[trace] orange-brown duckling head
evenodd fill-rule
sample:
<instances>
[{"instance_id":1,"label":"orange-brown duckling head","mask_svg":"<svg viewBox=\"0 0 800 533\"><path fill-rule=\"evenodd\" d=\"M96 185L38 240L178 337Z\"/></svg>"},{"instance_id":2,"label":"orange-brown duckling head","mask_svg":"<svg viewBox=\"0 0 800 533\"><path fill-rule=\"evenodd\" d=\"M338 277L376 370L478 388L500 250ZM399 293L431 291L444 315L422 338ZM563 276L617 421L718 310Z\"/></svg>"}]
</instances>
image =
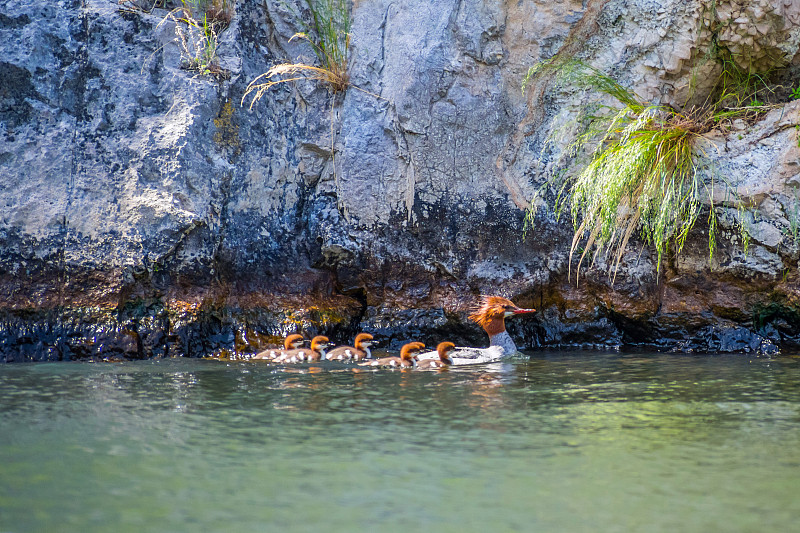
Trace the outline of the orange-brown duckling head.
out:
<instances>
[{"instance_id":1,"label":"orange-brown duckling head","mask_svg":"<svg viewBox=\"0 0 800 533\"><path fill-rule=\"evenodd\" d=\"M425 344L419 341L414 341L412 344L416 345L418 349L414 354L414 360L418 360L416 356L418 352L422 351L426 348Z\"/></svg>"},{"instance_id":2,"label":"orange-brown duckling head","mask_svg":"<svg viewBox=\"0 0 800 533\"><path fill-rule=\"evenodd\" d=\"M511 301L505 298L497 296L483 296L481 305L468 318L482 326L491 336L500 333L505 330L504 319L510 317L523 314L535 313L536 309L528 309L520 308Z\"/></svg>"},{"instance_id":3,"label":"orange-brown duckling head","mask_svg":"<svg viewBox=\"0 0 800 533\"><path fill-rule=\"evenodd\" d=\"M422 343L417 341L415 342L407 343L401 348L401 352L400 356L402 360L413 361L418 352L422 350L426 346Z\"/></svg>"},{"instance_id":4,"label":"orange-brown duckling head","mask_svg":"<svg viewBox=\"0 0 800 533\"><path fill-rule=\"evenodd\" d=\"M325 336L315 336L311 342L311 350L315 351L319 351L324 350L329 346L329 339Z\"/></svg>"},{"instance_id":5,"label":"orange-brown duckling head","mask_svg":"<svg viewBox=\"0 0 800 533\"><path fill-rule=\"evenodd\" d=\"M354 347L358 349L363 349L373 344L373 338L374 338L371 334L365 333L359 333L355 338L354 343Z\"/></svg>"},{"instance_id":6,"label":"orange-brown duckling head","mask_svg":"<svg viewBox=\"0 0 800 533\"><path fill-rule=\"evenodd\" d=\"M437 352L441 361L446 364L452 364L452 360L450 359L450 355L455 349L455 345L451 342L440 342L437 347Z\"/></svg>"},{"instance_id":7,"label":"orange-brown duckling head","mask_svg":"<svg viewBox=\"0 0 800 533\"><path fill-rule=\"evenodd\" d=\"M302 335L298 334L291 334L286 337L284 344L284 348L287 350L299 348L303 345L305 341Z\"/></svg>"}]
</instances>

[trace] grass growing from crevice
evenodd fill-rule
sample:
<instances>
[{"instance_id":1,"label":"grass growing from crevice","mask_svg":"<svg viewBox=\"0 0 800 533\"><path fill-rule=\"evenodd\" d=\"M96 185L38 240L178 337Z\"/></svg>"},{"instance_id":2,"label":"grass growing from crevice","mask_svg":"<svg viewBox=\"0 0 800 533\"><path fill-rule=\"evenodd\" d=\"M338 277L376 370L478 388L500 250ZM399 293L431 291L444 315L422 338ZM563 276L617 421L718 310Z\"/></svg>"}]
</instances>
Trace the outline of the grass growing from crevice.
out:
<instances>
[{"instance_id":1,"label":"grass growing from crevice","mask_svg":"<svg viewBox=\"0 0 800 533\"><path fill-rule=\"evenodd\" d=\"M292 13L300 30L288 40L301 39L308 42L316 57L316 65L303 62L286 62L275 65L252 81L245 90L241 100L241 106L250 98L249 110L272 88L287 83L310 81L319 83L328 88L331 93L330 116L330 155L338 206L347 218L348 210L341 200L339 178L336 168L335 151L334 111L338 95L352 88L384 101L383 97L357 86L350 81L349 66L349 53L352 21L347 0L306 0L309 15L305 18L288 5L284 4Z\"/></svg>"},{"instance_id":2,"label":"grass growing from crevice","mask_svg":"<svg viewBox=\"0 0 800 533\"><path fill-rule=\"evenodd\" d=\"M198 71L201 75L208 75L221 76L222 70L219 65L217 52L218 44L218 34L213 24L209 23L208 19L205 15L201 21L188 16L175 17L176 26L175 30L177 39L181 49L182 61L182 67L188 70Z\"/></svg>"},{"instance_id":3,"label":"grass growing from crevice","mask_svg":"<svg viewBox=\"0 0 800 533\"><path fill-rule=\"evenodd\" d=\"M724 121L751 112L750 108L731 108L720 105L695 106L684 110L646 103L634 93L603 72L577 60L543 62L530 69L523 84L523 90L535 77L548 70L556 70L557 85L594 91L611 99L583 107L576 122L581 132L575 137L565 132L557 132L568 145L566 153L578 170L562 179L551 180L548 185L555 188L555 210L558 217L569 206L575 232L570 248L570 259L579 252L578 270L592 251L591 264L603 253L611 273L616 273L630 239L636 234L656 251L658 272L663 256L672 248L677 253L681 251L706 202L711 204L708 213L709 237L709 261L713 258L719 229L716 211L718 197L724 197L723 202L734 206L742 213L745 207L735 191L716 170L705 135ZM738 227L745 250L749 242L742 217L738 216ZM530 231L537 206L535 198L526 220L526 232ZM715 194L717 189L725 190L722 195Z\"/></svg>"},{"instance_id":4,"label":"grass growing from crevice","mask_svg":"<svg viewBox=\"0 0 800 533\"><path fill-rule=\"evenodd\" d=\"M350 39L351 17L346 0L307 0L311 21L309 22L287 5L294 15L296 23L304 30L296 33L288 40L303 39L309 43L317 58L319 65L312 65L302 62L286 62L275 65L252 81L245 90L241 100L241 106L251 96L249 110L272 88L282 84L303 81L313 81L328 87L332 94L330 110L330 155L338 206L346 216L347 210L341 201L340 186L336 167L335 150L334 111L336 94L344 92L351 86L348 68Z\"/></svg>"},{"instance_id":5,"label":"grass growing from crevice","mask_svg":"<svg viewBox=\"0 0 800 533\"><path fill-rule=\"evenodd\" d=\"M721 66L722 70L717 81L715 89L709 95L704 105L705 107L726 108L736 108L749 106L756 102L768 102L775 92L768 82L769 72L764 73L755 71L751 69L745 70L736 63L727 51L716 47L712 58Z\"/></svg>"},{"instance_id":6,"label":"grass growing from crevice","mask_svg":"<svg viewBox=\"0 0 800 533\"><path fill-rule=\"evenodd\" d=\"M181 51L181 68L197 72L201 75L209 75L219 79L227 79L230 74L219 65L218 50L220 34L229 27L234 14L233 0L120 0L120 11L130 13L151 13L156 8L170 9L159 23L157 28L169 22L175 25L175 39Z\"/></svg>"},{"instance_id":7,"label":"grass growing from crevice","mask_svg":"<svg viewBox=\"0 0 800 533\"><path fill-rule=\"evenodd\" d=\"M350 85L348 66L350 39L351 19L346 0L308 0L311 23L294 11L293 13L298 24L303 30L294 34L289 40L302 39L309 43L318 61L318 65L312 65L302 62L284 62L271 67L267 72L259 76L249 84L242 98L242 105L251 94L250 109L271 88L280 84L308 80L321 83L329 88L334 94L345 91Z\"/></svg>"},{"instance_id":8,"label":"grass growing from crevice","mask_svg":"<svg viewBox=\"0 0 800 533\"><path fill-rule=\"evenodd\" d=\"M333 94L344 92L350 87L380 99L385 99L379 95L361 88L350 81L349 68L349 53L352 21L346 0L307 0L310 21L291 9L297 24L302 30L294 34L289 40L300 39L309 43L317 59L317 65L300 62L286 62L275 65L252 81L245 90L241 102L243 106L248 97L251 97L249 108L259 101L271 87L286 83L302 81L313 81L328 87Z\"/></svg>"},{"instance_id":9,"label":"grass growing from crevice","mask_svg":"<svg viewBox=\"0 0 800 533\"><path fill-rule=\"evenodd\" d=\"M783 208L784 209L788 223L788 227L784 233L792 239L792 243L795 248L797 248L800 237L800 190L796 186L792 190L792 196L791 203Z\"/></svg>"},{"instance_id":10,"label":"grass growing from crevice","mask_svg":"<svg viewBox=\"0 0 800 533\"><path fill-rule=\"evenodd\" d=\"M701 105L694 107L702 110L714 118L716 125L727 126L727 120L738 119L753 120L766 111L783 103L779 95L781 89L785 89L782 85L769 82L777 71L759 72L752 70L744 70L732 59L727 51L717 49L712 58L721 65L722 69L715 86Z\"/></svg>"},{"instance_id":11,"label":"grass growing from crevice","mask_svg":"<svg viewBox=\"0 0 800 533\"><path fill-rule=\"evenodd\" d=\"M232 3L228 0L182 0L182 6L174 9L166 16L163 22L169 20L175 23L176 39L181 49L182 67L188 70L195 70L201 75L210 75L220 79L227 79L228 73L220 67L217 51L220 33L229 26L233 14Z\"/></svg>"}]
</instances>

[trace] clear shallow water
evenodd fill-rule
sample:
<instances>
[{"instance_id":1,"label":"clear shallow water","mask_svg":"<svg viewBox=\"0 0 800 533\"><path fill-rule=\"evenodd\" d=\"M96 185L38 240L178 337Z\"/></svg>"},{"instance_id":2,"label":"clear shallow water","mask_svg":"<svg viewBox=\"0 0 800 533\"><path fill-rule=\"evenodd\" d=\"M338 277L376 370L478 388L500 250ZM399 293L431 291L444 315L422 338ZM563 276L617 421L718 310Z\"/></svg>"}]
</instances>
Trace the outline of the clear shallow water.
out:
<instances>
[{"instance_id":1,"label":"clear shallow water","mask_svg":"<svg viewBox=\"0 0 800 533\"><path fill-rule=\"evenodd\" d=\"M528 360L440 373L387 371L354 372L343 364L291 372L260 363L181 360L107 364L54 363L0 366L0 532L55 531L449 531L724 532L747 531L797 531L800 505L800 359L789 357L630 355L587 353L535 354Z\"/></svg>"}]
</instances>

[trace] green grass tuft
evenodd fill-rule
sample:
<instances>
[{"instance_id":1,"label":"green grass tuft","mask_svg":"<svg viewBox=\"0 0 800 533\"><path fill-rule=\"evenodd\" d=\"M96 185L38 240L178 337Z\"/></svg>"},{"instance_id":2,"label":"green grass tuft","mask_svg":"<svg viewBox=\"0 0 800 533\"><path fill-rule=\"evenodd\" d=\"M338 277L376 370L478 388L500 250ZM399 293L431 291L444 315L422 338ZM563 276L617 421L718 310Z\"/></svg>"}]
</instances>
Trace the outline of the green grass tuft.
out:
<instances>
[{"instance_id":1,"label":"green grass tuft","mask_svg":"<svg viewBox=\"0 0 800 533\"><path fill-rule=\"evenodd\" d=\"M351 35L351 19L346 0L308 0L313 23L309 24L303 23L305 31L295 35L308 40L323 68L335 74L335 78L339 80L341 85L334 87L334 91L344 90L349 81L349 77L347 72L349 47ZM310 38L309 35L316 35L316 39ZM302 24L303 19L298 17Z\"/></svg>"},{"instance_id":2,"label":"green grass tuft","mask_svg":"<svg viewBox=\"0 0 800 533\"><path fill-rule=\"evenodd\" d=\"M608 75L579 60L545 62L531 68L523 83L523 89L536 77L549 70L556 71L558 85L598 92L613 100L614 104L600 103L584 106L577 121L581 132L568 146L567 153L574 158L580 170L564 179L551 181L548 185L556 187L555 211L557 216L569 205L575 231L570 250L570 258L579 251L578 270L593 249L592 264L602 252L609 260L609 268L616 273L630 238L636 233L655 250L658 258L657 270L671 245L680 253L707 200L711 203L708 216L709 232L709 260L713 259L718 231L715 188L724 188L724 198L743 212L744 206L732 187L714 170L713 159L705 150L705 134L721 123L753 111L715 106L694 107L681 112L667 106L650 105ZM746 250L749 239L739 215L739 230ZM526 230L532 223L536 209L534 202L526 218Z\"/></svg>"}]
</instances>

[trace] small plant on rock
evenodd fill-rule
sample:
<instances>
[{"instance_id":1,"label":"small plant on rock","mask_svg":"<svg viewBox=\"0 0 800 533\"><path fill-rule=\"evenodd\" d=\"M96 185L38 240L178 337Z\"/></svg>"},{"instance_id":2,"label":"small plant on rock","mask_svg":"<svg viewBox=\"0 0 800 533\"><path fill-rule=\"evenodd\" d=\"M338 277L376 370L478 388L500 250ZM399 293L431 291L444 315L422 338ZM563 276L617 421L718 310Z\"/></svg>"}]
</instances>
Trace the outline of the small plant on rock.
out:
<instances>
[{"instance_id":1,"label":"small plant on rock","mask_svg":"<svg viewBox=\"0 0 800 533\"><path fill-rule=\"evenodd\" d=\"M334 109L336 104L336 95L346 91L351 87L379 99L384 98L351 83L348 69L351 19L346 0L307 0L311 22L294 12L297 23L303 30L293 35L289 40L302 39L309 43L317 59L316 66L301 61L293 63L287 62L278 64L259 76L250 83L242 96L241 105L250 97L250 110L271 88L288 82L309 81L317 82L327 87L332 94L330 106L330 155L336 192L340 207L346 217L347 207L342 203L339 191L339 179L336 168L335 151Z\"/></svg>"},{"instance_id":2,"label":"small plant on rock","mask_svg":"<svg viewBox=\"0 0 800 533\"><path fill-rule=\"evenodd\" d=\"M302 39L309 43L317 58L319 65L312 65L301 62L292 63L286 62L274 66L251 82L248 86L242 98L242 104L252 94L251 107L272 87L283 83L310 80L325 84L334 93L345 91L350 85L348 69L348 60L351 20L346 0L307 0L312 22L307 22L296 13L296 19L304 31L296 33L289 40Z\"/></svg>"},{"instance_id":3,"label":"small plant on rock","mask_svg":"<svg viewBox=\"0 0 800 533\"><path fill-rule=\"evenodd\" d=\"M793 245L796 247L800 238L800 191L796 186L792 191L792 199L791 204L784 208L788 222L788 227L785 232L792 240Z\"/></svg>"},{"instance_id":4,"label":"small plant on rock","mask_svg":"<svg viewBox=\"0 0 800 533\"><path fill-rule=\"evenodd\" d=\"M175 24L176 39L180 47L184 69L197 71L202 75L211 75L218 78L226 78L228 73L220 67L217 52L219 41L219 36L229 25L233 15L232 4L227 0L181 0L181 6L171 10L158 26L169 20Z\"/></svg>"}]
</instances>

